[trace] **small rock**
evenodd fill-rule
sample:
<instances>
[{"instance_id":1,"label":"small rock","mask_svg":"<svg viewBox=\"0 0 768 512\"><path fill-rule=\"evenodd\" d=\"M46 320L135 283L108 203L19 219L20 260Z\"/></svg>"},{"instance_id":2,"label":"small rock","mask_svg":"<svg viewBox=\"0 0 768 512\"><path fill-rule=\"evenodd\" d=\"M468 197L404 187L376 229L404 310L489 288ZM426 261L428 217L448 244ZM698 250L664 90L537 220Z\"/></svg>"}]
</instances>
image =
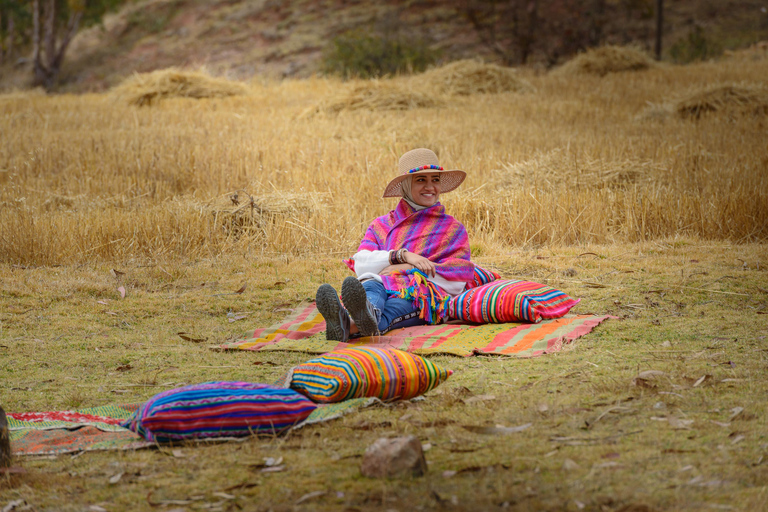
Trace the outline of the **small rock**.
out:
<instances>
[{"instance_id":1,"label":"small rock","mask_svg":"<svg viewBox=\"0 0 768 512\"><path fill-rule=\"evenodd\" d=\"M380 438L367 448L364 454L361 469L363 475L372 478L379 478L409 475L414 476L420 476L426 473L427 465L424 455L421 442L416 436L393 438Z\"/></svg>"},{"instance_id":2,"label":"small rock","mask_svg":"<svg viewBox=\"0 0 768 512\"><path fill-rule=\"evenodd\" d=\"M567 458L563 461L563 467L562 465L563 470L569 471L573 471L579 469L580 467L576 462L571 459Z\"/></svg>"},{"instance_id":3,"label":"small rock","mask_svg":"<svg viewBox=\"0 0 768 512\"><path fill-rule=\"evenodd\" d=\"M0 406L0 468L5 468L10 467L12 456L10 444L10 432L8 426L8 422L4 410Z\"/></svg>"}]
</instances>

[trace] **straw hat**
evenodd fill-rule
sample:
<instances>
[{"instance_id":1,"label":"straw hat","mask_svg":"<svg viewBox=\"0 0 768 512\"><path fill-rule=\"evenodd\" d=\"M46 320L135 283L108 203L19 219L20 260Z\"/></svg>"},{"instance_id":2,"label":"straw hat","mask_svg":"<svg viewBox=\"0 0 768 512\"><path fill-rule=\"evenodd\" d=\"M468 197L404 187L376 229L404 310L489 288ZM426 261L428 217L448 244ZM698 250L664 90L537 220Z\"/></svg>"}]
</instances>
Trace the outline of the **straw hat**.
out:
<instances>
[{"instance_id":1,"label":"straw hat","mask_svg":"<svg viewBox=\"0 0 768 512\"><path fill-rule=\"evenodd\" d=\"M438 173L441 175L440 182L440 194L451 191L458 187L464 180L466 176L466 172L459 170L445 170L439 165L437 156L433 151L423 148L419 148L406 153L400 158L398 167L400 175L389 182L384 192L383 197L402 197L402 182L410 176L421 174L433 174Z\"/></svg>"}]
</instances>

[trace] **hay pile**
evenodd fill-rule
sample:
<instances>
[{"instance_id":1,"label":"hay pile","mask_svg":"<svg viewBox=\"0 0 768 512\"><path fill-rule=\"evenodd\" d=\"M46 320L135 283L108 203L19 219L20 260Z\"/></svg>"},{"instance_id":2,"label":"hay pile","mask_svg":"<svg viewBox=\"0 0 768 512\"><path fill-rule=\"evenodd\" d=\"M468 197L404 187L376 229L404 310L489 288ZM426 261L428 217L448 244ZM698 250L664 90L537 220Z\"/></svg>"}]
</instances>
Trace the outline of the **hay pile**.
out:
<instances>
[{"instance_id":1,"label":"hay pile","mask_svg":"<svg viewBox=\"0 0 768 512\"><path fill-rule=\"evenodd\" d=\"M308 192L283 192L253 196L243 190L238 190L218 197L206 203L191 202L190 206L196 210L212 216L215 224L221 227L226 234L238 238L242 235L249 234L262 230L267 224L273 224L279 219L298 217L304 219L325 208L328 197L328 193Z\"/></svg>"},{"instance_id":2,"label":"hay pile","mask_svg":"<svg viewBox=\"0 0 768 512\"><path fill-rule=\"evenodd\" d=\"M761 41L751 45L747 48L736 50L724 50L724 56L728 58L746 60L756 61L768 58L768 41Z\"/></svg>"},{"instance_id":3,"label":"hay pile","mask_svg":"<svg viewBox=\"0 0 768 512\"><path fill-rule=\"evenodd\" d=\"M404 83L374 80L359 83L335 97L325 104L320 105L317 109L330 113L338 113L343 111L364 110L380 111L385 110L408 110L418 108L427 108L444 106L445 101L428 94L409 87Z\"/></svg>"},{"instance_id":4,"label":"hay pile","mask_svg":"<svg viewBox=\"0 0 768 512\"><path fill-rule=\"evenodd\" d=\"M147 106L167 98L217 98L248 94L248 88L245 84L214 77L202 72L183 71L174 67L143 74L135 74L113 89L113 93L117 97L131 105L140 106Z\"/></svg>"},{"instance_id":5,"label":"hay pile","mask_svg":"<svg viewBox=\"0 0 768 512\"><path fill-rule=\"evenodd\" d=\"M768 115L768 89L762 86L740 85L728 84L709 87L696 91L691 94L676 101L673 105L673 111L680 117L686 119L698 119L703 115L721 114L732 115Z\"/></svg>"},{"instance_id":6,"label":"hay pile","mask_svg":"<svg viewBox=\"0 0 768 512\"><path fill-rule=\"evenodd\" d=\"M643 52L635 48L614 46L609 45L592 49L580 54L557 69L557 73L570 74L588 74L604 76L610 73L625 71L636 71L645 70L659 65Z\"/></svg>"},{"instance_id":7,"label":"hay pile","mask_svg":"<svg viewBox=\"0 0 768 512\"><path fill-rule=\"evenodd\" d=\"M518 92L531 92L535 89L530 83L520 78L514 69L491 64L487 64L474 60L460 60L413 77L409 81L422 87L434 87L438 92L453 95L468 95L482 93L500 93L509 91Z\"/></svg>"},{"instance_id":8,"label":"hay pile","mask_svg":"<svg viewBox=\"0 0 768 512\"><path fill-rule=\"evenodd\" d=\"M608 161L590 158L577 158L573 155L564 154L560 149L541 154L524 162L502 164L502 168L493 171L492 183L496 188L517 190L522 187L533 186L552 189L564 186L571 189L585 188L590 189L620 189L637 184L646 184L656 180L663 170L658 165L651 162L632 159L617 161Z\"/></svg>"}]
</instances>

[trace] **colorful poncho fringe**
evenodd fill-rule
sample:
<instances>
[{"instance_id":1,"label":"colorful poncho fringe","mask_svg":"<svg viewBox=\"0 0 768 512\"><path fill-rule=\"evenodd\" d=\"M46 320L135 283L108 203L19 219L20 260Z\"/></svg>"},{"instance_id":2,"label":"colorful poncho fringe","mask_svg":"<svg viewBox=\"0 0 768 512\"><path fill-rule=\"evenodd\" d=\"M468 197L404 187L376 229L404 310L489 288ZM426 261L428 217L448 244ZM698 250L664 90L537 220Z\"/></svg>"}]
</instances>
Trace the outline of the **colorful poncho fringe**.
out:
<instances>
[{"instance_id":1,"label":"colorful poncho fringe","mask_svg":"<svg viewBox=\"0 0 768 512\"><path fill-rule=\"evenodd\" d=\"M393 211L374 220L367 230L357 251L396 250L403 248L427 258L435 263L436 273L444 279L452 281L469 282L473 280L474 264L470 262L470 251L467 233L463 225L450 215L445 214L445 208L439 203L417 212L405 201L401 200ZM420 308L420 317L430 324L439 323L447 314L447 302L450 296L438 286L428 280L426 275L416 269L382 277L384 286L391 296L412 300L415 307ZM345 260L346 264L354 271L354 260Z\"/></svg>"}]
</instances>

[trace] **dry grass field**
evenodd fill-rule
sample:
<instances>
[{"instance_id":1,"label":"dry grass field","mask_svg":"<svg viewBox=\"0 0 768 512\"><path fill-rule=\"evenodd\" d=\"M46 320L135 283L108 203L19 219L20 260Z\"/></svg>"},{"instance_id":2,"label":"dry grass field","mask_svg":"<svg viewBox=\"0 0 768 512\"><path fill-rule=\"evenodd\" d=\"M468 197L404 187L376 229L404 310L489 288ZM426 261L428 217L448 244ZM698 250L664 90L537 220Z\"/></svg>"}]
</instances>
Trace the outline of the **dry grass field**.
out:
<instances>
[{"instance_id":1,"label":"dry grass field","mask_svg":"<svg viewBox=\"0 0 768 512\"><path fill-rule=\"evenodd\" d=\"M0 508L14 501L30 510L622 510L762 510L768 507L768 323L768 144L765 94L768 60L733 57L724 61L603 74L517 71L505 93L466 93L467 86L445 88L448 79L403 78L372 84L321 79L247 84L246 94L204 99L173 97L172 88L135 107L125 89L99 95L55 96L22 91L0 97L0 403L9 412L64 409L141 401L166 388L209 380L272 381L305 355L213 352L209 348L281 319L286 307L311 299L319 283L338 283L348 274L340 259L355 249L369 221L395 204L379 197L401 154L415 147L433 148L444 166L468 171L466 184L442 199L448 210L468 227L474 259L507 277L546 282L583 299L574 312L617 315L562 353L531 359L435 357L456 374L423 401L370 409L278 438L210 445L18 460L27 473L0 477ZM428 444L429 474L419 479L370 480L359 475L360 454L378 437L408 433ZM482 435L464 426L534 425L510 436ZM264 457L284 457L284 472L262 473ZM647 369L664 372L642 383L634 378ZM207 339L203 344L182 340L179 331Z\"/></svg>"}]
</instances>

